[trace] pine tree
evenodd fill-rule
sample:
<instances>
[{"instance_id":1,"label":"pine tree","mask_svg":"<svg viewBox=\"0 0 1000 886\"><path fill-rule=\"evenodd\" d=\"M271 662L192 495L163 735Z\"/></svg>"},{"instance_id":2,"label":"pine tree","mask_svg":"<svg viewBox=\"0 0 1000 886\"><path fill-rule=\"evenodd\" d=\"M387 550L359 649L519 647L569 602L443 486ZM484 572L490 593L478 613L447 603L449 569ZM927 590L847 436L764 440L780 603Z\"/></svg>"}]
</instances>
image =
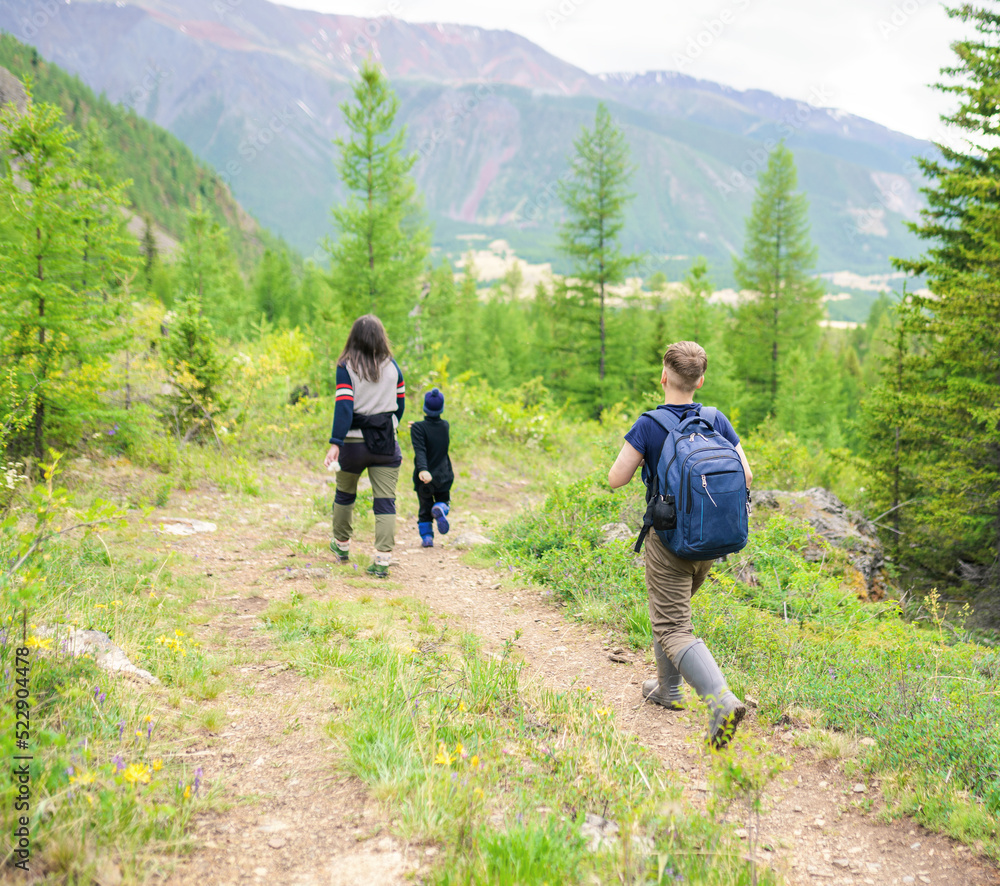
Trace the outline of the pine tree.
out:
<instances>
[{"instance_id":1,"label":"pine tree","mask_svg":"<svg viewBox=\"0 0 1000 886\"><path fill-rule=\"evenodd\" d=\"M298 295L296 281L288 254L283 250L265 249L257 268L252 287L253 298L257 313L263 316L270 322L274 322L281 318L289 318L293 314Z\"/></svg>"},{"instance_id":2,"label":"pine tree","mask_svg":"<svg viewBox=\"0 0 1000 886\"><path fill-rule=\"evenodd\" d=\"M331 257L332 286L350 316L371 312L378 314L392 336L402 342L406 317L417 302L429 249L430 237L411 173L417 155L404 153L406 128L392 129L400 105L383 72L370 60L363 65L354 88L354 103L340 105L350 136L335 141L340 153L338 169L349 195L345 203L332 209L336 238L325 243Z\"/></svg>"},{"instance_id":3,"label":"pine tree","mask_svg":"<svg viewBox=\"0 0 1000 886\"><path fill-rule=\"evenodd\" d=\"M615 124L605 104L598 103L593 130L584 129L574 143L575 155L570 162L570 177L560 183L558 194L567 211L567 218L560 228L560 247L573 263L573 289L577 294L585 321L598 327L597 382L587 394L599 415L604 407L604 383L606 372L606 303L608 287L624 282L626 273L637 261L637 257L623 253L619 240L624 224L625 208L633 196L627 189L634 167L630 160L628 144L624 134Z\"/></svg>"},{"instance_id":4,"label":"pine tree","mask_svg":"<svg viewBox=\"0 0 1000 886\"><path fill-rule=\"evenodd\" d=\"M934 429L933 417L927 414L922 405L928 394L922 346L927 341L928 315L921 305L921 300L905 295L881 325L874 358L880 369L878 381L866 394L860 405L861 420L857 428L868 469L868 496L879 517L888 517L886 524L892 534L890 541L897 559L903 550L902 543L904 532L910 536L906 549L920 556L915 547L916 511L908 506L923 496L924 485L920 477L939 433Z\"/></svg>"},{"instance_id":5,"label":"pine tree","mask_svg":"<svg viewBox=\"0 0 1000 886\"><path fill-rule=\"evenodd\" d=\"M121 226L125 183L109 184L83 165L80 154L74 148L75 132L63 123L61 110L51 105L33 101L29 82L27 104L22 114L10 104L0 115L0 153L5 171L0 181L0 226L4 241L0 250L0 364L15 367L21 389L34 391L31 447L37 459L44 455L48 423L56 413L78 421L81 410L98 405L95 390L89 402L69 402L83 390L77 377L78 368L91 365L114 347L119 283L132 273L134 244L129 244Z\"/></svg>"},{"instance_id":6,"label":"pine tree","mask_svg":"<svg viewBox=\"0 0 1000 886\"><path fill-rule=\"evenodd\" d=\"M452 360L452 374L471 372L482 374L487 346L482 318L483 308L478 295L478 273L470 253L465 259L464 273L458 292L456 312L461 321L456 323L448 340L444 342L446 353Z\"/></svg>"},{"instance_id":7,"label":"pine tree","mask_svg":"<svg viewBox=\"0 0 1000 886\"><path fill-rule=\"evenodd\" d=\"M817 250L811 241L807 216L808 204L804 194L796 193L797 176L792 153L782 143L770 154L767 166L760 176L752 209L746 223L746 237L742 259L734 259L734 271L739 287L750 294L740 303L734 335L734 356L738 374L745 379L754 401L748 404L748 420L753 426L776 409L780 377L785 357L797 347L807 354L819 338L822 288L809 272L815 266Z\"/></svg>"},{"instance_id":8,"label":"pine tree","mask_svg":"<svg viewBox=\"0 0 1000 886\"><path fill-rule=\"evenodd\" d=\"M166 396L177 435L186 442L210 431L218 443L214 417L227 407L222 391L227 366L225 360L219 355L211 323L203 314L199 298L195 295L189 295L168 315L169 331L162 352L171 392Z\"/></svg>"},{"instance_id":9,"label":"pine tree","mask_svg":"<svg viewBox=\"0 0 1000 886\"><path fill-rule=\"evenodd\" d=\"M156 264L158 255L158 249L154 232L152 226L151 216L147 215L144 218L144 228L141 246L143 258L143 270L146 282L148 288L152 288L154 268Z\"/></svg>"},{"instance_id":10,"label":"pine tree","mask_svg":"<svg viewBox=\"0 0 1000 886\"><path fill-rule=\"evenodd\" d=\"M899 267L925 276L933 297L913 299L928 316L928 347L919 364L930 389L916 406L941 434L921 470L931 499L925 505L950 537L938 539L953 559L980 566L984 583L995 591L1000 585L1000 325L1000 168L1000 52L1000 13L991 5L964 4L947 12L974 27L974 36L953 44L958 62L941 73L951 80L938 88L956 97L959 107L943 120L960 130L963 138L937 145L942 158L917 161L933 183L924 190L928 205L912 230L929 244L927 252L918 259L897 261Z\"/></svg>"}]
</instances>

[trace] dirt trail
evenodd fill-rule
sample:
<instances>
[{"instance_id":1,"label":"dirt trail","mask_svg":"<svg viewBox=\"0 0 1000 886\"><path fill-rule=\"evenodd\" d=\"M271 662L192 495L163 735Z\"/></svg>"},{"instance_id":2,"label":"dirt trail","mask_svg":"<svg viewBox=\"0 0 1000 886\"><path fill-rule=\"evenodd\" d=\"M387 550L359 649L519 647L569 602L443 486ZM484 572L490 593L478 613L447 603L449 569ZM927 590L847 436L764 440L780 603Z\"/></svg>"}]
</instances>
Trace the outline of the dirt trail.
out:
<instances>
[{"instance_id":1,"label":"dirt trail","mask_svg":"<svg viewBox=\"0 0 1000 886\"><path fill-rule=\"evenodd\" d=\"M561 610L535 589L514 593L497 589L499 573L463 565L460 551L448 543L465 529L481 529L469 523L470 504L459 499L451 534L432 549L421 549L415 530L415 502L404 491L391 579L399 588L356 588L343 581L358 574L348 567L335 568L325 590L314 587L313 571L332 562L331 555L309 555L310 570L285 546L263 551L257 546L268 539L293 537L315 494L333 495L326 476L285 476L286 499L236 508L208 495L176 493L167 508L153 516L190 516L219 522L218 532L174 541L213 582L199 639L207 646L239 643L248 657L232 689L222 697L230 721L219 735L195 734L185 752L234 804L224 811L202 815L197 826L198 849L169 876L169 884L234 883L326 884L420 882L420 870L433 861L434 847L407 845L394 836L392 817L372 801L358 781L340 774L324 726L334 709L328 696L283 665L257 617L271 601L287 599L291 592L354 600L363 594L416 597L495 647L521 631L516 643L529 677L549 687L590 686L615 710L621 730L633 733L685 782L689 801L703 807L707 796L704 757L697 744L704 727L700 714L674 713L641 702L639 683L654 672L650 657L623 664L611 661L612 634L566 621ZM854 806L859 799L878 796L877 784L866 784L864 794L856 794L837 763L789 746L790 735L767 729L770 741L796 765L772 784L761 826L758 859L780 871L789 883L1000 885L1000 871L962 846L905 820L883 825ZM480 516L505 504L501 493L475 500ZM318 521L303 539L324 544L328 541L327 523ZM370 553L370 538L361 535L359 548ZM761 729L751 714L748 728Z\"/></svg>"}]
</instances>

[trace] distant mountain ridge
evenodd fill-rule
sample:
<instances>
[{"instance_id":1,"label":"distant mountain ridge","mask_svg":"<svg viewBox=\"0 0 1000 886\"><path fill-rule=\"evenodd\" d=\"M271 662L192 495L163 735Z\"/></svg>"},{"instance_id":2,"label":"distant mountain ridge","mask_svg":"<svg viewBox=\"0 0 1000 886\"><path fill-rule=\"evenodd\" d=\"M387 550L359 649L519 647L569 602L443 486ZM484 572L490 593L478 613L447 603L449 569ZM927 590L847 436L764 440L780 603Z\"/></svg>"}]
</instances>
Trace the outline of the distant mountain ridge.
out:
<instances>
[{"instance_id":1,"label":"distant mountain ridge","mask_svg":"<svg viewBox=\"0 0 1000 886\"><path fill-rule=\"evenodd\" d=\"M508 240L519 254L536 261L552 260L560 209L553 195L580 127L591 124L597 100L604 100L627 133L637 167L625 246L651 256L645 268L664 267L673 276L697 253L708 255L720 284L729 283L731 253L740 249L755 176L766 159L766 147L783 136L797 158L801 185L808 193L822 271L885 272L890 254L912 254L917 243L901 224L921 206L918 174L910 158L932 146L866 120L825 107L821 90L809 104L756 90L740 91L668 71L595 76L555 57L518 34L459 25L415 24L387 17L368 19L293 9L258 0L128 0L72 0L0 0L0 27L36 45L41 53L81 76L85 83L171 130L227 180L236 196L260 221L309 254L330 230L329 207L341 197L331 140L343 132L339 104L348 98L356 67L369 54L384 65L401 100L400 118L420 159L415 170L440 249L453 254L462 250L464 233Z\"/></svg>"}]
</instances>

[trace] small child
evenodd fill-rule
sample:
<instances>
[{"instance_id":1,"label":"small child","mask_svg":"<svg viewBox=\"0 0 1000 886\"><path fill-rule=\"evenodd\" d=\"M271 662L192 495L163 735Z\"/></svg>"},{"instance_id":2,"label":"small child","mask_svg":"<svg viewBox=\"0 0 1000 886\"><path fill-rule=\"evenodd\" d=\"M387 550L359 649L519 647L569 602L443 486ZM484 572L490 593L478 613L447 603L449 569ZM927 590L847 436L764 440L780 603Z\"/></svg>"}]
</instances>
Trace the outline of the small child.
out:
<instances>
[{"instance_id":1,"label":"small child","mask_svg":"<svg viewBox=\"0 0 1000 886\"><path fill-rule=\"evenodd\" d=\"M423 547L433 547L434 540L433 521L437 521L437 528L442 535L448 533L450 527L447 518L450 508L450 491L454 476L449 456L449 423L440 417L444 407L444 394L436 387L425 395L424 402L425 420L411 423L410 430L414 454L414 467L413 480L419 503L418 527Z\"/></svg>"}]
</instances>

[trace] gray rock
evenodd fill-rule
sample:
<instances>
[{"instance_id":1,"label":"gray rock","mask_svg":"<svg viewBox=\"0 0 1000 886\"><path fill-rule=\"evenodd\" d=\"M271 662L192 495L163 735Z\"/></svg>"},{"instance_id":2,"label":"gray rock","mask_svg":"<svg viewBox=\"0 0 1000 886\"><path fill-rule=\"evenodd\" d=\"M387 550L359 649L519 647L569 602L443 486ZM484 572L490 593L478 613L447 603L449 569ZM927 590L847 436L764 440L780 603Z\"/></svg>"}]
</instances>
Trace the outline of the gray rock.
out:
<instances>
[{"instance_id":1,"label":"gray rock","mask_svg":"<svg viewBox=\"0 0 1000 886\"><path fill-rule=\"evenodd\" d=\"M185 536L206 532L215 532L217 528L216 523L185 518L164 518L161 522L160 531L164 533Z\"/></svg>"},{"instance_id":2,"label":"gray rock","mask_svg":"<svg viewBox=\"0 0 1000 886\"><path fill-rule=\"evenodd\" d=\"M774 509L791 518L804 521L813 529L817 536L838 547L848 551L851 564L858 571L859 593L873 600L882 599L891 585L884 569L884 550L873 525L862 515L849 509L836 495L821 487L814 487L801 492L792 492L776 490L755 490L752 494L754 509ZM752 562L742 560L735 578L751 584L756 584L756 575ZM803 551L804 558L815 563L821 561L825 553L821 545L814 542Z\"/></svg>"},{"instance_id":3,"label":"gray rock","mask_svg":"<svg viewBox=\"0 0 1000 886\"><path fill-rule=\"evenodd\" d=\"M624 541L634 541L638 534L638 532L631 530L627 524L621 522L604 524L601 528L604 543L621 540Z\"/></svg>"},{"instance_id":4,"label":"gray rock","mask_svg":"<svg viewBox=\"0 0 1000 886\"><path fill-rule=\"evenodd\" d=\"M121 648L112 642L106 633L95 630L85 630L73 628L52 628L41 626L36 629L36 635L44 637L52 637L60 650L71 655L90 654L94 656L96 664L107 671L136 679L151 684L160 685L159 679L147 671L132 664Z\"/></svg>"},{"instance_id":5,"label":"gray rock","mask_svg":"<svg viewBox=\"0 0 1000 886\"><path fill-rule=\"evenodd\" d=\"M19 112L23 112L26 106L26 92L20 80L6 68L0 67L0 105L5 105L10 102L14 103Z\"/></svg>"},{"instance_id":6,"label":"gray rock","mask_svg":"<svg viewBox=\"0 0 1000 886\"><path fill-rule=\"evenodd\" d=\"M618 825L614 822L592 813L587 813L580 834L588 840L589 850L598 852L603 846L612 844L620 831Z\"/></svg>"}]
</instances>

